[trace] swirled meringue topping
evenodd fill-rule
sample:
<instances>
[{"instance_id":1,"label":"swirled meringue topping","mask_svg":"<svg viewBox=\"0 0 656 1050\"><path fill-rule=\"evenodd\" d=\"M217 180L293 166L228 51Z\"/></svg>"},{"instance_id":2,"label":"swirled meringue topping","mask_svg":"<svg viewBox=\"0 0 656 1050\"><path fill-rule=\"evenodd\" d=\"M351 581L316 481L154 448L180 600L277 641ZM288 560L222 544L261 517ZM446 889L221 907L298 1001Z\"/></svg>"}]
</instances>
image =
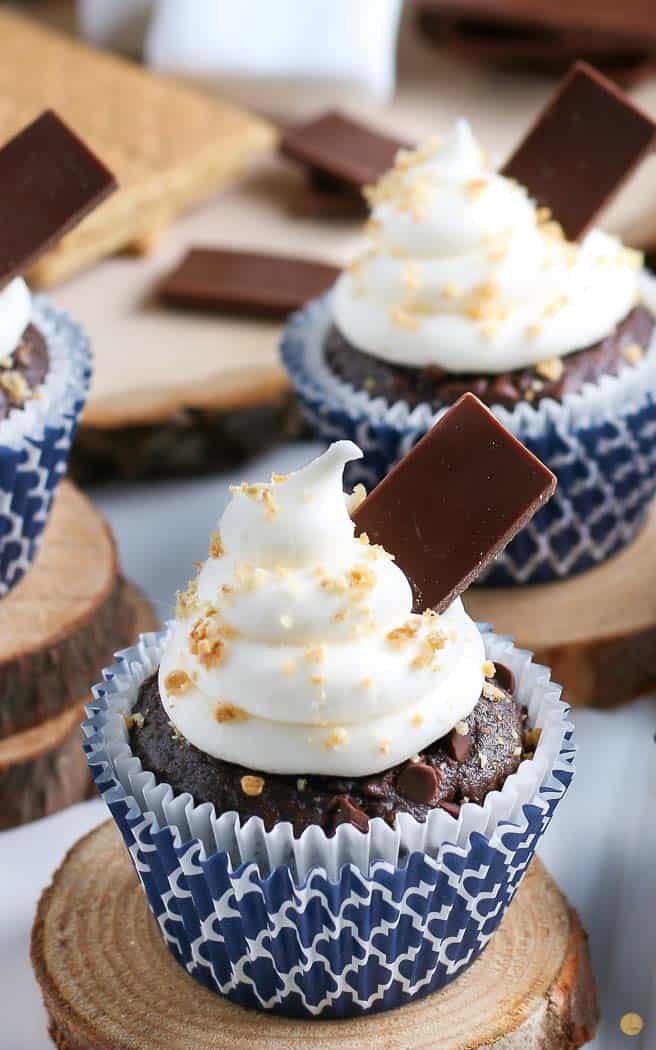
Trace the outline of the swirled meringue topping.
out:
<instances>
[{"instance_id":1,"label":"swirled meringue topping","mask_svg":"<svg viewBox=\"0 0 656 1050\"><path fill-rule=\"evenodd\" d=\"M546 209L537 208L521 185L490 170L466 122L461 119L443 141L432 139L413 152L400 151L394 168L368 192L373 211L367 227L369 242L367 249L337 280L334 292L334 318L339 331L357 348L397 364L413 366L438 366L451 372L494 373L521 368L589 346L608 334L637 301L641 256L600 230L593 230L579 243L569 243Z\"/></svg>"},{"instance_id":2,"label":"swirled meringue topping","mask_svg":"<svg viewBox=\"0 0 656 1050\"><path fill-rule=\"evenodd\" d=\"M0 360L12 353L17 347L25 330L29 323L31 311L31 299L29 290L24 280L20 277L14 277L0 292Z\"/></svg>"},{"instance_id":3,"label":"swirled meringue topping","mask_svg":"<svg viewBox=\"0 0 656 1050\"><path fill-rule=\"evenodd\" d=\"M343 465L362 454L355 444L341 440L299 472L261 484L236 486L196 580L179 596L177 616L158 671L161 699L172 724L192 744L215 757L270 773L308 773L354 776L372 774L411 757L467 717L479 699L484 679L484 647L480 634L457 599L444 614L413 614L410 582L387 552L355 534L349 511L358 495L346 496L342 488Z\"/></svg>"}]
</instances>

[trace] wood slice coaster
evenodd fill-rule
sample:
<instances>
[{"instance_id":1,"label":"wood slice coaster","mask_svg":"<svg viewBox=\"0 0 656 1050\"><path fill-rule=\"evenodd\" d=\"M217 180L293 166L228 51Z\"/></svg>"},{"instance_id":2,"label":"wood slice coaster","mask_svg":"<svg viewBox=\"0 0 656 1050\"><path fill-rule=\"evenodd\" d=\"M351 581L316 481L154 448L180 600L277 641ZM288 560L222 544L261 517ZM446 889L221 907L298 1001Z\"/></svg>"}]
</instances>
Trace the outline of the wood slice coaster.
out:
<instances>
[{"instance_id":1,"label":"wood slice coaster","mask_svg":"<svg viewBox=\"0 0 656 1050\"><path fill-rule=\"evenodd\" d=\"M476 620L492 623L496 632L512 636L517 644L534 651L538 662L551 666L553 679L564 686L564 696L572 704L608 707L629 699L656 686L656 558L656 505L634 544L601 566L562 582L503 589L471 588L464 599L467 610Z\"/></svg>"},{"instance_id":2,"label":"wood slice coaster","mask_svg":"<svg viewBox=\"0 0 656 1050\"><path fill-rule=\"evenodd\" d=\"M345 1021L296 1021L246 1010L201 987L174 961L160 936L117 830L111 822L93 831L73 847L40 902L32 937L32 960L49 1016L50 1033L59 1050L260 1050L337 1050L347 1046L351 1050L423 1050L462 1050L547 1048L572 1050L593 1037L597 1014L596 1000L585 936L577 917L539 861L535 860L503 923L479 960L446 990L393 1012Z\"/></svg>"},{"instance_id":3,"label":"wood slice coaster","mask_svg":"<svg viewBox=\"0 0 656 1050\"><path fill-rule=\"evenodd\" d=\"M101 669L112 660L113 652L131 643L134 637L134 610L125 600L114 539L102 515L76 487L66 480L60 486L35 564L18 585L0 602L0 740L52 718L86 695Z\"/></svg>"},{"instance_id":4,"label":"wood slice coaster","mask_svg":"<svg viewBox=\"0 0 656 1050\"><path fill-rule=\"evenodd\" d=\"M92 784L81 742L80 724L92 679L98 677L100 669L98 664L85 688L86 698L71 702L70 697L63 696L62 700L67 706L59 713L33 726L0 739L0 830L46 816L88 796L92 790ZM112 639L122 638L114 647L119 648L129 627L131 640L140 633L154 630L158 627L157 619L147 599L133 585L118 581L118 620L107 638L107 652L111 649Z\"/></svg>"}]
</instances>

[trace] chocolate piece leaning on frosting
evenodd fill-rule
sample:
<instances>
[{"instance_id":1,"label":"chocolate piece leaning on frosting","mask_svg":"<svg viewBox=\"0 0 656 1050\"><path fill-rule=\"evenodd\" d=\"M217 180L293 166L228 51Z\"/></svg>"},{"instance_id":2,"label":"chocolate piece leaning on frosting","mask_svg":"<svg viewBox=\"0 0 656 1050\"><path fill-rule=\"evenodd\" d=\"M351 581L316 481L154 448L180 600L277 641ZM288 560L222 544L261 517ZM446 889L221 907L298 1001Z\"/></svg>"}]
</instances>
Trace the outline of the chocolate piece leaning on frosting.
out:
<instances>
[{"instance_id":1,"label":"chocolate piece leaning on frosting","mask_svg":"<svg viewBox=\"0 0 656 1050\"><path fill-rule=\"evenodd\" d=\"M24 272L49 248L112 192L118 187L114 176L91 151L52 110L46 110L0 149L0 288L12 278Z\"/></svg>"},{"instance_id":2,"label":"chocolate piece leaning on frosting","mask_svg":"<svg viewBox=\"0 0 656 1050\"><path fill-rule=\"evenodd\" d=\"M548 208L568 239L575 240L585 232L601 209L607 204L638 164L656 144L656 123L612 83L587 64L580 62L573 66L530 130L501 171L504 176L515 179L526 188L539 206Z\"/></svg>"},{"instance_id":3,"label":"chocolate piece leaning on frosting","mask_svg":"<svg viewBox=\"0 0 656 1050\"><path fill-rule=\"evenodd\" d=\"M412 585L416 612L431 608L441 612L460 595L553 494L557 478L501 424L473 394L465 394L355 510L352 516L357 530L392 553Z\"/></svg>"}]
</instances>

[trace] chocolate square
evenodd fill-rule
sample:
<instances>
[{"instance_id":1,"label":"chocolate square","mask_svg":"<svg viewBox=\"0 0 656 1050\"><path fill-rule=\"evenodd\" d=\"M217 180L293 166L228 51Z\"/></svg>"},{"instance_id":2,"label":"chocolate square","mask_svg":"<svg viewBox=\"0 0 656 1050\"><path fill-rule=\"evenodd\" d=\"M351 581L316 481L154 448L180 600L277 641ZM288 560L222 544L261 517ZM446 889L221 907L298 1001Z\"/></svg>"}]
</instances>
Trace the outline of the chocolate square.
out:
<instances>
[{"instance_id":1,"label":"chocolate square","mask_svg":"<svg viewBox=\"0 0 656 1050\"><path fill-rule=\"evenodd\" d=\"M465 394L367 497L353 515L357 533L366 532L371 542L381 544L395 559L412 584L416 612L431 608L442 611L464 590L552 495L556 485L556 477L497 420L473 394Z\"/></svg>"}]
</instances>

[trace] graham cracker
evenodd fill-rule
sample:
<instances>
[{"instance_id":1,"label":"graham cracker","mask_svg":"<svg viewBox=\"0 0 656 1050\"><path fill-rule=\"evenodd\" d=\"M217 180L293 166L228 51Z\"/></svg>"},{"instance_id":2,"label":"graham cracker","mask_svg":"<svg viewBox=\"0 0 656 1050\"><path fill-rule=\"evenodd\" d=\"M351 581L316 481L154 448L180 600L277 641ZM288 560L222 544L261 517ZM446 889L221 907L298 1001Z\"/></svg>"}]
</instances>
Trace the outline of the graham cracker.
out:
<instances>
[{"instance_id":1,"label":"graham cracker","mask_svg":"<svg viewBox=\"0 0 656 1050\"><path fill-rule=\"evenodd\" d=\"M40 259L27 276L34 285L44 287L53 285L96 260L120 250L139 249L181 212L208 197L219 187L234 179L254 156L274 146L275 132L271 125L227 103L150 72L122 58L97 50L3 7L0 11L2 58L0 65L0 144L11 137L46 108L53 108L86 142L116 175L121 188Z\"/></svg>"}]
</instances>

